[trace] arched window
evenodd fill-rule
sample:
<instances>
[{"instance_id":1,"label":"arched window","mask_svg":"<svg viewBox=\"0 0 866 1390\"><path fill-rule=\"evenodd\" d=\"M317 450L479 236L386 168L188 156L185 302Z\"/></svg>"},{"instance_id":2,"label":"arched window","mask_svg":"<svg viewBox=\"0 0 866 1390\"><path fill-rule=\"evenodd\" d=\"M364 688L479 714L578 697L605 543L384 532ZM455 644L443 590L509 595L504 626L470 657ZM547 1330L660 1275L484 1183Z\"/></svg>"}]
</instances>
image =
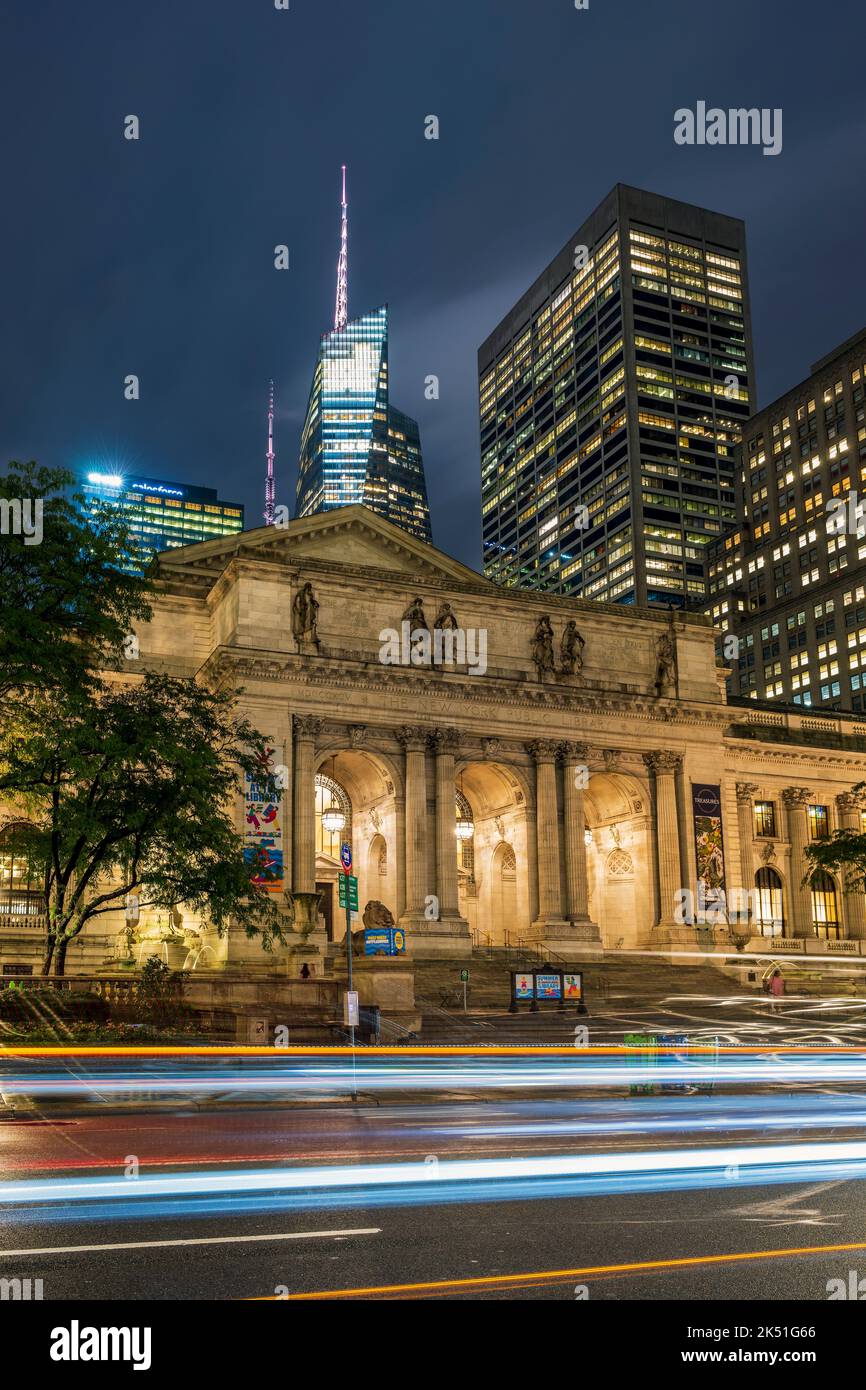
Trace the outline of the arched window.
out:
<instances>
[{"instance_id":1,"label":"arched window","mask_svg":"<svg viewBox=\"0 0 866 1390\"><path fill-rule=\"evenodd\" d=\"M352 812L351 801L345 789L332 778L319 773L315 779L316 807L316 854L339 860L341 843L352 843ZM345 815L345 827L339 832L328 832L321 823L324 811L334 804L338 805Z\"/></svg>"},{"instance_id":2,"label":"arched window","mask_svg":"<svg viewBox=\"0 0 866 1390\"><path fill-rule=\"evenodd\" d=\"M470 882L474 882L474 836L470 835L465 838L457 838L458 854L458 864L459 870ZM455 796L456 800L455 813L456 822L464 822L474 826L474 817L470 803L461 790L456 789Z\"/></svg>"},{"instance_id":3,"label":"arched window","mask_svg":"<svg viewBox=\"0 0 866 1390\"><path fill-rule=\"evenodd\" d=\"M823 870L818 870L811 880L812 925L816 936L825 938L838 939L841 934L836 887L831 875Z\"/></svg>"},{"instance_id":4,"label":"arched window","mask_svg":"<svg viewBox=\"0 0 866 1390\"><path fill-rule=\"evenodd\" d=\"M756 894L755 930L757 934L763 936L784 936L784 924L782 882L778 873L770 867L762 867L755 876Z\"/></svg>"},{"instance_id":5,"label":"arched window","mask_svg":"<svg viewBox=\"0 0 866 1390\"><path fill-rule=\"evenodd\" d=\"M25 916L37 916L45 912L41 874L26 846L26 832L28 828L24 822L6 826L0 833L0 919Z\"/></svg>"}]
</instances>

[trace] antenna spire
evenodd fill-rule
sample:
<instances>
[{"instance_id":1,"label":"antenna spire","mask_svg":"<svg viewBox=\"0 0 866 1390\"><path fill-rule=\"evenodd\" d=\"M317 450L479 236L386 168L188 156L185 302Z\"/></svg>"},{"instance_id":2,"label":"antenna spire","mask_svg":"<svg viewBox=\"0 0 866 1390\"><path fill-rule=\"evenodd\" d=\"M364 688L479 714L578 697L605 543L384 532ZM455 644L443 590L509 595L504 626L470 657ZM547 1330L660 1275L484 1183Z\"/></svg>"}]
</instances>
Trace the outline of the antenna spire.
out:
<instances>
[{"instance_id":1,"label":"antenna spire","mask_svg":"<svg viewBox=\"0 0 866 1390\"><path fill-rule=\"evenodd\" d=\"M346 184L346 166L342 165L341 239L340 252L338 261L336 307L335 312L335 331L341 331L346 328L348 321L348 230Z\"/></svg>"},{"instance_id":2,"label":"antenna spire","mask_svg":"<svg viewBox=\"0 0 866 1390\"><path fill-rule=\"evenodd\" d=\"M273 433L274 411L274 384L272 379L269 385L268 416L268 431L267 468L264 519L266 525L273 525L275 520L275 494Z\"/></svg>"}]
</instances>

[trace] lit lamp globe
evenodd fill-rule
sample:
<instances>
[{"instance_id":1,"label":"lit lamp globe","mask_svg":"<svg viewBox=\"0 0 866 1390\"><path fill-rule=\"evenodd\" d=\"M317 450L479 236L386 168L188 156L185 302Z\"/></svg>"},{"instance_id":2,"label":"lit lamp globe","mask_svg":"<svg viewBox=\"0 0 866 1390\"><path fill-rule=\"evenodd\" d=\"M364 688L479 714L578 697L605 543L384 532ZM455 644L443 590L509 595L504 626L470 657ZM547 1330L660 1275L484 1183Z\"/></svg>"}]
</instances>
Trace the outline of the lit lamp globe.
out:
<instances>
[{"instance_id":1,"label":"lit lamp globe","mask_svg":"<svg viewBox=\"0 0 866 1390\"><path fill-rule=\"evenodd\" d=\"M586 828L584 834L585 847L590 847L593 842L593 832L591 828Z\"/></svg>"},{"instance_id":2,"label":"lit lamp globe","mask_svg":"<svg viewBox=\"0 0 866 1390\"><path fill-rule=\"evenodd\" d=\"M456 822L455 831L458 840L465 841L471 839L474 835L474 822L463 817L459 817Z\"/></svg>"},{"instance_id":3,"label":"lit lamp globe","mask_svg":"<svg viewBox=\"0 0 866 1390\"><path fill-rule=\"evenodd\" d=\"M322 815L322 824L324 829L330 834L336 834L342 832L346 823L345 813L339 805L335 803L325 809Z\"/></svg>"}]
</instances>

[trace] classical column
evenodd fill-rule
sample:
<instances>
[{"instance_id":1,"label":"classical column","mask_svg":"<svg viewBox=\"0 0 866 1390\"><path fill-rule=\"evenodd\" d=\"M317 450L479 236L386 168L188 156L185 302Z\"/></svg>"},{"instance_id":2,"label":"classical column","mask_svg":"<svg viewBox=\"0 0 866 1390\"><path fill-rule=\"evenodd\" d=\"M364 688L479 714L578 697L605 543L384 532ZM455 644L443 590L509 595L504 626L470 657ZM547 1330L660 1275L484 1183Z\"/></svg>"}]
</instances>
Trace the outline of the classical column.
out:
<instances>
[{"instance_id":1,"label":"classical column","mask_svg":"<svg viewBox=\"0 0 866 1390\"><path fill-rule=\"evenodd\" d=\"M753 800L758 788L755 784L737 783L736 788L738 824L742 887L749 895L755 889L753 848L754 830L754 811ZM751 897L746 900L751 903Z\"/></svg>"},{"instance_id":2,"label":"classical column","mask_svg":"<svg viewBox=\"0 0 866 1390\"><path fill-rule=\"evenodd\" d=\"M799 938L810 937L815 934L812 918L811 889L801 881L809 868L805 854L809 838L806 808L813 795L811 791L798 787L789 787L783 791L782 795L786 810L790 848L789 896L793 919L793 935Z\"/></svg>"},{"instance_id":3,"label":"classical column","mask_svg":"<svg viewBox=\"0 0 866 1390\"><path fill-rule=\"evenodd\" d=\"M856 888L844 893L843 908L848 937L860 940L866 939L866 896L862 888ZM841 828L856 833L861 833L861 820L862 800L855 794L850 792L837 795L836 800Z\"/></svg>"},{"instance_id":4,"label":"classical column","mask_svg":"<svg viewBox=\"0 0 866 1390\"><path fill-rule=\"evenodd\" d=\"M656 806L655 830L659 893L659 926L669 927L679 925L676 921L677 894L685 887L681 868L676 796L676 774L682 764L682 755L668 751L659 751L643 755L645 764L655 776ZM696 884L691 887L696 893Z\"/></svg>"},{"instance_id":5,"label":"classical column","mask_svg":"<svg viewBox=\"0 0 866 1390\"><path fill-rule=\"evenodd\" d=\"M526 745L536 764L536 819L538 898L538 925L563 922L560 888L560 856L556 777L557 744L551 740L538 740Z\"/></svg>"},{"instance_id":6,"label":"classical column","mask_svg":"<svg viewBox=\"0 0 866 1390\"><path fill-rule=\"evenodd\" d=\"M432 887L426 880L426 761L427 731L421 727L404 726L395 733L404 750L405 764L405 909L401 920L404 926L424 919L425 899L432 894Z\"/></svg>"},{"instance_id":7,"label":"classical column","mask_svg":"<svg viewBox=\"0 0 866 1390\"><path fill-rule=\"evenodd\" d=\"M293 721L294 743L293 840L293 892L298 893L315 893L315 755L316 739L321 728L321 720L306 716L295 716Z\"/></svg>"},{"instance_id":8,"label":"classical column","mask_svg":"<svg viewBox=\"0 0 866 1390\"><path fill-rule=\"evenodd\" d=\"M440 920L459 918L456 824L456 800L455 755L459 742L456 731L438 728L431 736L430 744L435 757L436 817L436 842L437 896L439 900Z\"/></svg>"},{"instance_id":9,"label":"classical column","mask_svg":"<svg viewBox=\"0 0 866 1390\"><path fill-rule=\"evenodd\" d=\"M588 904L588 880L586 855L584 794L588 773L587 763L588 749L585 744L563 743L560 749L563 767L565 867L566 873L566 915L573 923L589 923Z\"/></svg>"}]
</instances>

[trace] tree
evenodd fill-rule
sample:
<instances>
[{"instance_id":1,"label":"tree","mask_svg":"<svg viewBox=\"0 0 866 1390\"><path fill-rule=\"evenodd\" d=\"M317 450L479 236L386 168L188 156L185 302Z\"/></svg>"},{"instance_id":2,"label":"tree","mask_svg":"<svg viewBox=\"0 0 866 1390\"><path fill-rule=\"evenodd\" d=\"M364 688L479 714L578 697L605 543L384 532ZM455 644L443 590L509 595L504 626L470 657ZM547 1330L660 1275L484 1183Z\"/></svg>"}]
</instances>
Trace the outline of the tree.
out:
<instances>
[{"instance_id":1,"label":"tree","mask_svg":"<svg viewBox=\"0 0 866 1390\"><path fill-rule=\"evenodd\" d=\"M202 913L219 932L235 921L270 950L275 938L282 939L280 912L261 880L270 876L246 857L231 815L243 771L260 775L267 761L266 741L247 721L237 718L231 693L212 691L192 680L149 673L131 678L121 676L69 709L61 690L45 701L43 723L6 749L6 776L29 820L14 832L18 850L39 866L47 907L47 930L43 974L63 974L68 945L88 922L120 907L129 894L138 894L140 906L170 910L181 904ZM275 802L281 791L272 783Z\"/></svg>"},{"instance_id":2,"label":"tree","mask_svg":"<svg viewBox=\"0 0 866 1390\"><path fill-rule=\"evenodd\" d=\"M75 507L82 499L65 495L75 480L66 471L13 462L0 482L0 740L39 715L41 702L48 691L73 702L99 688L99 672L122 665L125 642L136 623L149 618L150 580L128 568L137 558L131 533L117 510L104 505L87 517ZM21 521L29 522L29 535L22 530Z\"/></svg>"},{"instance_id":3,"label":"tree","mask_svg":"<svg viewBox=\"0 0 866 1390\"><path fill-rule=\"evenodd\" d=\"M835 830L830 838L812 843L805 849L809 867L803 881L807 885L819 870L842 874L846 892L863 892L866 888L866 832L848 829ZM852 791L855 796L866 798L866 781L855 785Z\"/></svg>"}]
</instances>

